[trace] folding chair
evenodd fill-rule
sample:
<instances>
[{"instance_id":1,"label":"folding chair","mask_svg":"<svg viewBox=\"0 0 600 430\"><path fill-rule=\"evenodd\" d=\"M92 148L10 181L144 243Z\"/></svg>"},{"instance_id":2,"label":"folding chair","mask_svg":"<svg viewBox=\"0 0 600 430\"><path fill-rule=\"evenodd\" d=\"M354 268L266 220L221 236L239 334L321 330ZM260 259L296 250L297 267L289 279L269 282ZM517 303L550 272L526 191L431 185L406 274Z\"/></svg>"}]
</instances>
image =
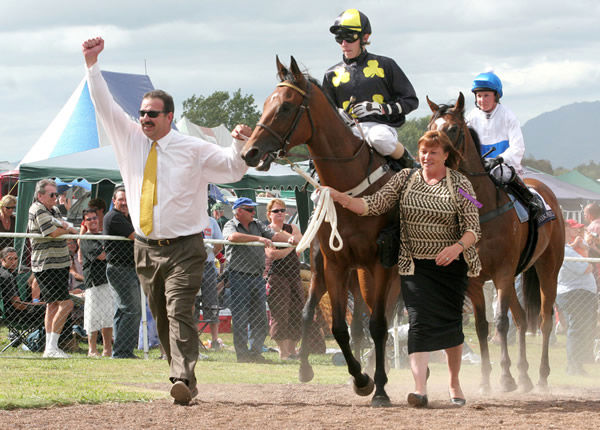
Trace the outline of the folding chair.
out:
<instances>
[{"instance_id":1,"label":"folding chair","mask_svg":"<svg viewBox=\"0 0 600 430\"><path fill-rule=\"evenodd\" d=\"M0 296L0 307L1 309L0 322L8 328L9 338L9 342L0 352L1 353L5 352L10 347L18 347L21 343L27 345L27 339L29 335L39 329L40 330L44 329L44 321L20 321L9 318L5 309L2 298Z\"/></svg>"}]
</instances>

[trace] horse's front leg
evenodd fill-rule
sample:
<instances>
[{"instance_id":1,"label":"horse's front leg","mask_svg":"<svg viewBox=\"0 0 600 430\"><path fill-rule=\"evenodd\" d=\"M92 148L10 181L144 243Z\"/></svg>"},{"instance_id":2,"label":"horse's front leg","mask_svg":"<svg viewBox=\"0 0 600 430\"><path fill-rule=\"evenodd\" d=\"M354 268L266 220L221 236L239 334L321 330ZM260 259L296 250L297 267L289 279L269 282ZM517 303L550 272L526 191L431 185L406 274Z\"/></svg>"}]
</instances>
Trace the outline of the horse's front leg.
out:
<instances>
[{"instance_id":1,"label":"horse's front leg","mask_svg":"<svg viewBox=\"0 0 600 430\"><path fill-rule=\"evenodd\" d=\"M496 328L500 337L501 355L501 387L502 391L507 392L513 391L517 389L517 385L510 371L511 361L509 356L507 338L509 327L508 311L510 302L514 293L514 282L511 278L512 285L507 285L506 280L503 284L495 282L498 293L498 298L499 314L496 318Z\"/></svg>"},{"instance_id":2,"label":"horse's front leg","mask_svg":"<svg viewBox=\"0 0 600 430\"><path fill-rule=\"evenodd\" d=\"M350 344L350 336L348 330L348 326L345 318L348 293L346 279L344 275L344 271L336 266L325 264L325 280L331 303L332 315L332 333L340 348L347 364L348 371L353 378L354 384L354 391L361 396L367 396L373 391L374 385L373 380L365 373L361 373L361 363L353 356Z\"/></svg>"},{"instance_id":3,"label":"horse's front leg","mask_svg":"<svg viewBox=\"0 0 600 430\"><path fill-rule=\"evenodd\" d=\"M359 281L362 290L367 292L374 291L376 294L369 295L370 303L372 310L369 326L371 336L374 341L376 362L374 378L376 389L371 404L376 407L390 406L391 402L385 390L385 386L388 380L385 367L386 359L386 343L388 336L388 329L386 317L386 303L387 295L392 275L391 270L384 271L383 267L379 266L376 268L374 278L369 276L367 272L359 270Z\"/></svg>"},{"instance_id":4,"label":"horse's front leg","mask_svg":"<svg viewBox=\"0 0 600 430\"><path fill-rule=\"evenodd\" d=\"M313 275L311 280L311 284L309 289L308 298L303 309L302 316L302 337L299 355L300 359L299 378L299 382L308 382L312 380L314 376L314 372L308 360L310 349L311 335L312 331L311 329L314 322L315 310L325 292L325 286L321 275L321 282L315 282L315 276Z\"/></svg>"},{"instance_id":5,"label":"horse's front leg","mask_svg":"<svg viewBox=\"0 0 600 430\"><path fill-rule=\"evenodd\" d=\"M518 383L521 392L525 393L531 391L533 387L531 380L528 375L529 366L526 355L526 341L527 321L526 314L518 300L516 294L513 294L510 304L510 308L514 318L519 339L519 353L517 366L519 373Z\"/></svg>"},{"instance_id":6,"label":"horse's front leg","mask_svg":"<svg viewBox=\"0 0 600 430\"><path fill-rule=\"evenodd\" d=\"M481 363L481 372L480 393L487 394L491 393L490 375L492 370L489 352L488 335L489 325L486 319L485 304L485 296L483 290L484 286L482 281L473 281L469 284L468 293L469 297L473 305L476 331L480 347Z\"/></svg>"}]
</instances>

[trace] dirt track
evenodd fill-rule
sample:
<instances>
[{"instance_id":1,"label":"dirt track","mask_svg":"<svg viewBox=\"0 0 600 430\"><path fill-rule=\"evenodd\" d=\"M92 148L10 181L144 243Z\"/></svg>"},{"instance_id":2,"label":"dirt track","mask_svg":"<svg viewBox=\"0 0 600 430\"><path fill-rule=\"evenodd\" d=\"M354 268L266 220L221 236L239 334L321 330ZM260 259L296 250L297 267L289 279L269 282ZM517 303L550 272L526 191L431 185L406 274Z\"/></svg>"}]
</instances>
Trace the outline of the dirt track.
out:
<instances>
[{"instance_id":1,"label":"dirt track","mask_svg":"<svg viewBox=\"0 0 600 430\"><path fill-rule=\"evenodd\" d=\"M336 429L431 428L435 429L458 428L544 428L571 429L598 428L600 424L600 391L571 392L567 390L545 394L497 394L486 397L469 396L467 406L461 409L453 408L449 403L441 385L430 388L430 409L416 410L406 406L405 398L408 387L389 384L388 391L394 406L383 409L374 409L369 406L369 398L356 397L348 385L331 386L290 384L286 385L201 385L199 397L188 407L173 406L168 399L147 403L81 405L34 410L0 411L0 429L34 429L59 428L80 429L176 429L209 428L258 429L319 428ZM144 387L167 392L167 384Z\"/></svg>"}]
</instances>

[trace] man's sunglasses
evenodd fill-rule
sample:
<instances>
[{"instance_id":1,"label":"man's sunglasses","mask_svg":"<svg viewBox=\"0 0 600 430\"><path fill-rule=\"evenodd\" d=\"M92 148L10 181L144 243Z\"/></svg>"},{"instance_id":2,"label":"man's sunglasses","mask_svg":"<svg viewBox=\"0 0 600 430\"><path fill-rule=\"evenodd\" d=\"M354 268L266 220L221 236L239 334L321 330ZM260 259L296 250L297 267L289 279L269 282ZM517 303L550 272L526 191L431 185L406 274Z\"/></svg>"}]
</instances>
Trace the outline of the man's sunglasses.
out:
<instances>
[{"instance_id":1,"label":"man's sunglasses","mask_svg":"<svg viewBox=\"0 0 600 430\"><path fill-rule=\"evenodd\" d=\"M255 212L255 208L251 208L241 207L242 210L243 208L243 210L248 212L251 213Z\"/></svg>"},{"instance_id":2,"label":"man's sunglasses","mask_svg":"<svg viewBox=\"0 0 600 430\"><path fill-rule=\"evenodd\" d=\"M269 211L272 213L285 213L286 211L286 209L284 208L282 209L277 209Z\"/></svg>"},{"instance_id":3,"label":"man's sunglasses","mask_svg":"<svg viewBox=\"0 0 600 430\"><path fill-rule=\"evenodd\" d=\"M358 40L359 40L359 34L354 32L346 32L342 33L339 33L335 35L335 39L338 44L342 44L343 41L346 41L348 43L352 43Z\"/></svg>"},{"instance_id":4,"label":"man's sunglasses","mask_svg":"<svg viewBox=\"0 0 600 430\"><path fill-rule=\"evenodd\" d=\"M144 110L140 110L139 113L140 118L142 118L146 115L151 118L156 118L162 113L167 113L164 111Z\"/></svg>"},{"instance_id":5,"label":"man's sunglasses","mask_svg":"<svg viewBox=\"0 0 600 430\"><path fill-rule=\"evenodd\" d=\"M16 206L7 206L6 209L8 209L12 210L16 209Z\"/></svg>"},{"instance_id":6,"label":"man's sunglasses","mask_svg":"<svg viewBox=\"0 0 600 430\"><path fill-rule=\"evenodd\" d=\"M86 222L91 221L99 220L98 219L98 217L96 216L94 217L90 217L85 219Z\"/></svg>"},{"instance_id":7,"label":"man's sunglasses","mask_svg":"<svg viewBox=\"0 0 600 430\"><path fill-rule=\"evenodd\" d=\"M51 193L49 193L49 196L52 198L56 198L59 194L55 192Z\"/></svg>"}]
</instances>

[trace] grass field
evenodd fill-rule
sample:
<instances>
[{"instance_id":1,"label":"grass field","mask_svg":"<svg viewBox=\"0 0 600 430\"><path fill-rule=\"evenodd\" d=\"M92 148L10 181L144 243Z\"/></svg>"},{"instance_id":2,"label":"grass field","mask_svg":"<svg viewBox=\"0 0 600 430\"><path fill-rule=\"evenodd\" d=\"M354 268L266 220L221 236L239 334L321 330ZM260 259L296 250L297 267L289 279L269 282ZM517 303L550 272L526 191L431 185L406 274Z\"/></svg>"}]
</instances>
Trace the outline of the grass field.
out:
<instances>
[{"instance_id":1,"label":"grass field","mask_svg":"<svg viewBox=\"0 0 600 430\"><path fill-rule=\"evenodd\" d=\"M114 360L106 358L89 359L84 352L73 354L73 358L68 360L50 360L41 358L41 353L26 352L19 348L11 348L0 356L0 409L32 408L79 403L126 402L148 401L168 397L168 366L164 360L159 360L159 350L150 350L149 360ZM222 352L210 352L207 359L199 361L196 370L199 383L216 384L297 384L298 361L280 361L276 352L268 352L264 355L272 360L272 364L240 364L236 362L230 333L220 335L228 347ZM556 387L590 389L600 389L600 364L588 364L588 377L566 375L565 336L559 336L550 353L551 374L549 380L550 385ZM331 354L310 356L315 372L315 378L312 384L345 384L349 378L345 366L333 365ZM538 367L540 361L541 337L528 337L528 358L530 366L529 374L533 382L537 382ZM476 364L465 364L462 369L461 378L463 385L476 387L480 378L480 367ZM439 379L446 374L442 354L432 354L431 373ZM493 365L492 384L497 388L499 377L499 346L490 345ZM478 353L477 341L472 324L465 327L466 342ZM408 369L392 369L389 374L390 381L400 378L412 379ZM517 358L516 345L510 347L513 376L517 377L516 362ZM6 328L0 328L0 345L6 345ZM327 347L336 348L335 342L329 338ZM81 348L88 348L83 342ZM138 351L140 358L144 354Z\"/></svg>"}]
</instances>

